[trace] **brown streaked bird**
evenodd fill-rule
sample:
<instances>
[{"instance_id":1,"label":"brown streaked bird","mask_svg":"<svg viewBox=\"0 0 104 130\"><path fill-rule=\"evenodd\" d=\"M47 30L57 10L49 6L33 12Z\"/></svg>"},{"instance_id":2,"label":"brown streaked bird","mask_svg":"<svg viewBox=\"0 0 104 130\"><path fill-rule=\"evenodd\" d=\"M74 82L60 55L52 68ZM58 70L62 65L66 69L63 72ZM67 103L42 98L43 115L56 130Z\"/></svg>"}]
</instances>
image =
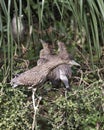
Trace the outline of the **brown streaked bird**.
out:
<instances>
[{"instance_id":1,"label":"brown streaked bird","mask_svg":"<svg viewBox=\"0 0 104 130\"><path fill-rule=\"evenodd\" d=\"M48 61L49 61L50 58L50 61L55 58L56 58L56 54L55 56L54 51L52 45L48 43L43 41L44 40L40 40L40 41L42 45L43 49L40 50L39 58L37 62L37 65L40 65L46 63Z\"/></svg>"},{"instance_id":2,"label":"brown streaked bird","mask_svg":"<svg viewBox=\"0 0 104 130\"><path fill-rule=\"evenodd\" d=\"M43 64L54 59L56 57L66 60L70 61L70 65L64 64L58 66L54 69L48 74L48 78L47 78L50 82L51 80L52 85L58 87L56 86L60 86L61 82L63 82L66 88L69 89L70 89L69 81L68 81L71 77L72 73L71 70L71 66L74 65L78 65L79 67L79 64L72 60L70 57L69 53L68 53L66 48L64 44L65 43L59 42L58 43L58 51L59 51L58 55L56 55L52 53L52 48L50 52L50 48L49 44L41 40L41 41L43 48L40 52L40 58L37 63L39 66L39 64Z\"/></svg>"},{"instance_id":3,"label":"brown streaked bird","mask_svg":"<svg viewBox=\"0 0 104 130\"><path fill-rule=\"evenodd\" d=\"M69 54L65 45L63 42L58 41L57 44L58 42L58 56L62 59L66 60L70 60L71 62L70 66L72 67L73 65L78 66L80 66L77 62L73 60L72 56Z\"/></svg>"},{"instance_id":4,"label":"brown streaked bird","mask_svg":"<svg viewBox=\"0 0 104 130\"><path fill-rule=\"evenodd\" d=\"M25 53L27 49L29 40L32 32L32 26L29 27L29 25L28 27L24 20L24 15L17 16L14 12L13 20L12 18L11 28L13 37L13 39L16 43L17 45L20 41L20 43L22 47L22 53ZM27 47L24 47L23 43L26 42L27 42Z\"/></svg>"},{"instance_id":5,"label":"brown streaked bird","mask_svg":"<svg viewBox=\"0 0 104 130\"><path fill-rule=\"evenodd\" d=\"M69 59L70 61L71 56L70 56L64 43L59 41L57 41L58 47L58 53L59 57L61 57L63 59Z\"/></svg>"},{"instance_id":6,"label":"brown streaked bird","mask_svg":"<svg viewBox=\"0 0 104 130\"><path fill-rule=\"evenodd\" d=\"M30 88L41 86L47 79L47 75L51 72L50 71L56 67L61 64L70 64L70 61L63 60L59 58L56 57L56 59L55 57L52 61L48 61L48 62L38 66L36 66L29 70L23 73L22 73L16 77L12 79L10 83L13 87L17 87L19 85L23 85L30 86Z\"/></svg>"}]
</instances>

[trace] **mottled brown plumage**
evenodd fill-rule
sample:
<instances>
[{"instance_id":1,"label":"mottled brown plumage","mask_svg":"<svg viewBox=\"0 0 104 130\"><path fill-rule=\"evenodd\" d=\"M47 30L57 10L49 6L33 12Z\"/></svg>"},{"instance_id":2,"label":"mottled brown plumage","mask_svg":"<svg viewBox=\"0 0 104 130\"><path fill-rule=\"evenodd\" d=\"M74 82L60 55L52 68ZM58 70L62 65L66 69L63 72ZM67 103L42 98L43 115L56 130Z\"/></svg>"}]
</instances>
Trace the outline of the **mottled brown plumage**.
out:
<instances>
[{"instance_id":1,"label":"mottled brown plumage","mask_svg":"<svg viewBox=\"0 0 104 130\"><path fill-rule=\"evenodd\" d=\"M71 64L67 61L65 61L58 58L59 59L55 58L54 60L46 63L45 64L34 67L31 69L25 72L20 74L20 75L16 77L11 80L11 84L14 88L15 87L19 85L27 85L32 87L36 87L41 85L47 80L47 76L51 70L58 66L58 65L66 63L67 64Z\"/></svg>"},{"instance_id":2,"label":"mottled brown plumage","mask_svg":"<svg viewBox=\"0 0 104 130\"><path fill-rule=\"evenodd\" d=\"M56 58L56 54L55 56L51 47L50 49L50 45L42 40L40 40L42 44L43 49L40 50L39 58L37 62L37 65L40 65L46 63L47 61L51 61L52 59ZM58 57L58 56L57 55L57 57Z\"/></svg>"},{"instance_id":3,"label":"mottled brown plumage","mask_svg":"<svg viewBox=\"0 0 104 130\"><path fill-rule=\"evenodd\" d=\"M57 44L58 42L58 56L63 59L72 60L72 58L70 54L69 54L65 45L63 42L58 41Z\"/></svg>"},{"instance_id":4,"label":"mottled brown plumage","mask_svg":"<svg viewBox=\"0 0 104 130\"><path fill-rule=\"evenodd\" d=\"M68 89L70 88L69 86L68 79L71 78L71 66L73 65L72 60L71 61L68 53L65 48L65 45L60 43L58 43L59 49L59 54L57 55L53 54L50 49L48 45L49 44L42 41L43 48L40 52L40 58L37 62L38 66L35 67L21 74L17 77L13 78L11 81L11 85L15 86L13 87L20 85L27 85L32 87L36 87L41 85L46 81L48 80L52 82L53 85L59 85L60 81L62 81ZM65 53L66 53L66 57L65 58L60 54ZM74 63L76 65L80 65L75 62ZM63 45L63 49L62 47ZM65 49L65 52L64 51Z\"/></svg>"},{"instance_id":5,"label":"mottled brown plumage","mask_svg":"<svg viewBox=\"0 0 104 130\"><path fill-rule=\"evenodd\" d=\"M49 44L44 42L45 41L41 41L43 48L40 52L40 58L37 63L39 66L39 64L43 64L49 61L51 61L56 57L70 61L71 61L69 53L68 53L66 48L64 44L65 43L59 42L58 43L58 51L59 51L58 55L53 55L52 51L50 51L50 49ZM47 79L52 82L52 85L58 87L56 86L60 86L60 81L62 81L66 87L66 88L70 88L69 87L68 79L70 79L72 74L71 70L71 66L73 65L69 64L71 65L63 64L58 66L49 73Z\"/></svg>"}]
</instances>

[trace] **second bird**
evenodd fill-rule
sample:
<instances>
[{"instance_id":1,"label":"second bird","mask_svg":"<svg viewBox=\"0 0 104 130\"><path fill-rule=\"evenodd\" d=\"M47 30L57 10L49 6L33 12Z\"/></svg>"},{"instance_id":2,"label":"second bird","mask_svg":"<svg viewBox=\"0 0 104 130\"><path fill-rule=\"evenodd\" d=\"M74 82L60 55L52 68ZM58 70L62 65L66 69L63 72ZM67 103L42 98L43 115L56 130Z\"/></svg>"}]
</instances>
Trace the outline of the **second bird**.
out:
<instances>
[{"instance_id":1,"label":"second bird","mask_svg":"<svg viewBox=\"0 0 104 130\"><path fill-rule=\"evenodd\" d=\"M64 43L60 42L58 42L58 55L53 54L52 50L50 45L42 40L41 41L43 48L40 52L40 58L37 62L38 65L46 63L47 61L51 61L56 57L58 57L64 60L64 59L70 61L70 65L64 64L58 66L50 72L48 76L48 80L51 81L52 85L56 87L60 87L61 83L61 82L65 85L66 89L70 90L70 86L69 79L71 78L72 74L71 67L74 65L78 65L78 66L80 65L73 60L71 58L68 52L67 51L67 50Z\"/></svg>"}]
</instances>

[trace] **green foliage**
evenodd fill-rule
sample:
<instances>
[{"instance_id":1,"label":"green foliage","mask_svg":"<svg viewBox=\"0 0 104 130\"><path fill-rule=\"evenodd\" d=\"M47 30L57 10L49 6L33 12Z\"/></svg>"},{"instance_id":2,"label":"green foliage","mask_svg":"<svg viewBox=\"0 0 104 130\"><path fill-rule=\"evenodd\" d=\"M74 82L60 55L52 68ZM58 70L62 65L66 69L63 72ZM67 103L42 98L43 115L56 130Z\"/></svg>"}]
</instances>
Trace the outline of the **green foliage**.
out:
<instances>
[{"instance_id":1,"label":"green foliage","mask_svg":"<svg viewBox=\"0 0 104 130\"><path fill-rule=\"evenodd\" d=\"M81 87L76 89L76 86L74 87L72 91L67 93L67 97L61 95L59 96L54 100L53 99L51 103L49 102L44 105L49 109L47 109L48 113L48 123L52 125L52 130L59 130L57 129L64 130L90 130L88 129L95 130L98 124L99 126L98 130L103 130L104 128L104 115L103 117L104 107L103 109L104 95L103 96L102 91L101 87L96 85L97 86L93 86L87 89L84 88L84 86L79 86Z\"/></svg>"},{"instance_id":2,"label":"green foliage","mask_svg":"<svg viewBox=\"0 0 104 130\"><path fill-rule=\"evenodd\" d=\"M75 86L73 86L72 91L67 93L63 92L62 92L61 88L56 91L49 90L48 93L43 94L43 98L41 104L40 102L39 110L37 114L37 130L42 130L43 128L49 130L70 130L90 130L88 129L94 130L98 127L98 130L103 130L104 128L104 115L103 117L104 109L104 100L103 89L100 85L98 86L97 84L86 89L83 85L79 87ZM0 113L1 117L0 122L0 129L5 129L12 130L16 129L17 130L27 130L25 129L31 130L31 129L33 114L32 102L29 98L31 95L31 93L25 91L27 90L23 88L21 90L17 88L18 89L13 89L9 87L7 88L1 84L0 101Z\"/></svg>"},{"instance_id":3,"label":"green foliage","mask_svg":"<svg viewBox=\"0 0 104 130\"><path fill-rule=\"evenodd\" d=\"M29 130L31 127L32 120L31 117L31 113L29 113L30 109L31 102L27 101L27 95L25 94L21 91L17 89L15 90L10 87L7 88L7 86L2 86L2 83L0 86L1 89L0 94L0 119L1 117L0 122L0 129L3 130L3 129L8 130L6 129L11 130L19 130L17 129L23 130L27 129Z\"/></svg>"},{"instance_id":4,"label":"green foliage","mask_svg":"<svg viewBox=\"0 0 104 130\"><path fill-rule=\"evenodd\" d=\"M48 91L48 93L44 95L42 108L40 108L40 113L38 117L40 122L44 123L45 121L45 125L48 126L44 129L48 129L49 128L53 130L59 130L57 129L64 130L89 130L89 129L93 130L97 129L99 130L103 130L104 128L104 115L103 117L104 109L104 92L103 85L104 83L99 76L97 71L90 71L92 72L86 73L88 74L83 73L83 77L81 77L82 82L80 86L78 85L73 85L77 82L74 80L72 82L72 91L67 93L60 88L55 91ZM41 121L43 120L44 118L44 121ZM41 112L42 110L42 114Z\"/></svg>"},{"instance_id":5,"label":"green foliage","mask_svg":"<svg viewBox=\"0 0 104 130\"><path fill-rule=\"evenodd\" d=\"M36 64L36 60L38 59L41 46L39 39L48 40L55 44L57 40L64 41L66 45L69 52L76 56L74 57L81 65L80 71L76 73L76 68L73 68L73 75L78 75L72 78L72 91L65 94L65 91L61 88L58 89L58 91L52 91L51 88L53 86L45 84L44 90L40 89L37 93L43 96L42 102L40 103L39 110L37 114L37 129L40 130L104 130L104 115L103 117L104 109L104 56L104 18L104 4L103 0L86 0L51 0L47 1L43 0L40 3L40 0L35 1L33 0L7 0L0 0L0 130L31 130L32 123L33 119L33 111L32 102L30 99L31 93L26 90L26 88L19 88L13 89L8 83L13 76L12 75L26 70L28 67L28 62L30 68ZM28 50L26 54L22 55L21 48L17 52L18 56L15 58L15 51L17 47L20 47L20 45L16 46L13 40L11 29L11 21L12 19L11 12L13 16L13 10L20 15L24 12L26 16L26 20L29 26L32 25L33 27L33 32L31 37L28 41L29 46Z\"/></svg>"}]
</instances>

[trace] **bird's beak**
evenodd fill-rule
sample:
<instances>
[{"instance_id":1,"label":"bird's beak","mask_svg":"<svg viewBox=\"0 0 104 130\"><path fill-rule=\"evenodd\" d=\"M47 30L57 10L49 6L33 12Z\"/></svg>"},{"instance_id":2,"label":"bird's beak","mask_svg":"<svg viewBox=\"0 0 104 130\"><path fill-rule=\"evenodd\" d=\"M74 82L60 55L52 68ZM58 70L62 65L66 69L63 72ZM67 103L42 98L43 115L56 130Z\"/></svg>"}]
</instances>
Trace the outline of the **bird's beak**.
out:
<instances>
[{"instance_id":1,"label":"bird's beak","mask_svg":"<svg viewBox=\"0 0 104 130\"><path fill-rule=\"evenodd\" d=\"M15 84L11 86L13 87L11 88L15 88L19 85Z\"/></svg>"},{"instance_id":2,"label":"bird's beak","mask_svg":"<svg viewBox=\"0 0 104 130\"><path fill-rule=\"evenodd\" d=\"M13 84L12 80L10 83L12 87L12 88L16 88L18 85L17 84Z\"/></svg>"},{"instance_id":3,"label":"bird's beak","mask_svg":"<svg viewBox=\"0 0 104 130\"><path fill-rule=\"evenodd\" d=\"M18 85L13 82L13 80L12 78L10 83L13 89L14 88L18 86Z\"/></svg>"},{"instance_id":4,"label":"bird's beak","mask_svg":"<svg viewBox=\"0 0 104 130\"><path fill-rule=\"evenodd\" d=\"M73 65L77 66L80 66L80 64L79 64L73 60L70 60L69 63L71 66L75 66Z\"/></svg>"}]
</instances>

